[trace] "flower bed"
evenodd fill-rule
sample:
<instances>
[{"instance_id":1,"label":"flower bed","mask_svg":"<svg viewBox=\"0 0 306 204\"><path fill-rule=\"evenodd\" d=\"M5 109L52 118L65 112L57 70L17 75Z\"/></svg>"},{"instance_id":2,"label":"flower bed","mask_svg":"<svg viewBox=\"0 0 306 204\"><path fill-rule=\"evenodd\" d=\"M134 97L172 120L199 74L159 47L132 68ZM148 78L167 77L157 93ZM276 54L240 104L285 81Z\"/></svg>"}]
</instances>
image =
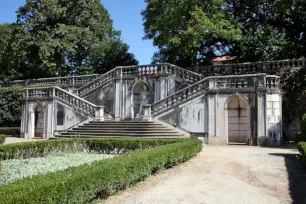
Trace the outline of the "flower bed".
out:
<instances>
[{"instance_id":1,"label":"flower bed","mask_svg":"<svg viewBox=\"0 0 306 204\"><path fill-rule=\"evenodd\" d=\"M58 153L54 156L42 157L38 158L22 159L18 159L6 160L1 162L0 179L0 186L2 186L13 182L14 181L22 179L36 175L41 175L45 174L49 172L54 172L84 164L90 164L96 161L102 160L106 158L110 158L115 155L96 154L90 153Z\"/></svg>"},{"instance_id":2,"label":"flower bed","mask_svg":"<svg viewBox=\"0 0 306 204\"><path fill-rule=\"evenodd\" d=\"M187 160L196 155L202 149L202 142L198 140L178 139L171 140L153 139L112 139L88 140L85 139L80 142L90 150L96 149L100 151L127 152L117 157L66 169L61 171L26 178L4 186L0 188L0 203L88 203L98 198L104 198L128 187L157 171L174 166ZM70 145L72 140L66 140ZM33 150L28 150L26 151L33 152Z\"/></svg>"}]
</instances>

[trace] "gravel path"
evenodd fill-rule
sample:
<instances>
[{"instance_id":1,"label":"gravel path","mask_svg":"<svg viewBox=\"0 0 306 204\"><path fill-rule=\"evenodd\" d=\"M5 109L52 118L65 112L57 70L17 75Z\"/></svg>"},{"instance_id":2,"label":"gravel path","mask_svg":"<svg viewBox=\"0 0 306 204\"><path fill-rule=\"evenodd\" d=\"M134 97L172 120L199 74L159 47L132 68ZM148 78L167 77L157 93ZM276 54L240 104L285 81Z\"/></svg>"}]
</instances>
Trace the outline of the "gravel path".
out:
<instances>
[{"instance_id":1,"label":"gravel path","mask_svg":"<svg viewBox=\"0 0 306 204\"><path fill-rule=\"evenodd\" d=\"M302 168L300 164L296 159L297 152L295 145L279 148L266 148L242 146L204 146L202 151L198 156L187 162L150 178L134 187L114 196L103 202L105 204L126 203L165 204L189 203L202 204L231 204L233 203L238 204L242 203L253 204L270 204L287 203L306 204L306 169Z\"/></svg>"},{"instance_id":2,"label":"gravel path","mask_svg":"<svg viewBox=\"0 0 306 204\"><path fill-rule=\"evenodd\" d=\"M26 142L31 142L40 141L44 139L29 139L14 137L7 137L4 143L5 144L17 143Z\"/></svg>"}]
</instances>

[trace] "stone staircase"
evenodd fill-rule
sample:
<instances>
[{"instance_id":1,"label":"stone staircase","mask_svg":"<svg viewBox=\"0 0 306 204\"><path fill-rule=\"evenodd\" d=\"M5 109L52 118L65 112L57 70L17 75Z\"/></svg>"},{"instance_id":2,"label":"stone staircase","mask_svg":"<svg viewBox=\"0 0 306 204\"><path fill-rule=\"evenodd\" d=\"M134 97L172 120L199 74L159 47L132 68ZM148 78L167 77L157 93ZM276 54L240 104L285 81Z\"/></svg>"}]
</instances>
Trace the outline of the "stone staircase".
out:
<instances>
[{"instance_id":1,"label":"stone staircase","mask_svg":"<svg viewBox=\"0 0 306 204\"><path fill-rule=\"evenodd\" d=\"M181 138L185 137L185 136L172 129L165 126L161 124L153 122L146 122L124 121L113 121L107 120L109 121L91 121L80 126L67 131L55 136L58 138L69 138L73 137L88 138L103 138L103 137L107 138L111 137L120 138L134 138L132 137L139 138Z\"/></svg>"}]
</instances>

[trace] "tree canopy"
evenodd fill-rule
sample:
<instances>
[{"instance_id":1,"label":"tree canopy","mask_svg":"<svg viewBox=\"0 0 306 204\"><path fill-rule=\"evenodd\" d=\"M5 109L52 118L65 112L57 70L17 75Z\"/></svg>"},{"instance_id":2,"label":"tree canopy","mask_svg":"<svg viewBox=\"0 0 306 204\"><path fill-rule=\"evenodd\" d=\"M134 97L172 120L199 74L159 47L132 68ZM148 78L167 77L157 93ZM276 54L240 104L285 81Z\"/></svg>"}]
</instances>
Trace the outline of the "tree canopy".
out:
<instances>
[{"instance_id":1,"label":"tree canopy","mask_svg":"<svg viewBox=\"0 0 306 204\"><path fill-rule=\"evenodd\" d=\"M256 1L252 0L171 0L167 1L150 1L145 9L142 13L144 21L145 39L153 39L154 45L160 48L158 52L154 54L153 61L158 62L169 62L185 66L190 66L202 63L207 63L216 56L225 55L236 55L241 62L248 61L268 60L290 58L298 58L306 55L306 38L305 34L306 28L305 20L306 12L306 2L303 0L296 0L292 1L284 0L260 0Z\"/></svg>"},{"instance_id":2,"label":"tree canopy","mask_svg":"<svg viewBox=\"0 0 306 204\"><path fill-rule=\"evenodd\" d=\"M0 25L0 36L3 37L0 41L0 66L2 79L33 78L66 75L69 70L74 69L78 70L82 73L100 73L121 65L129 63L138 64L133 54L128 52L128 46L120 40L120 31L113 29L113 23L108 13L99 0L27 0L25 5L19 8L17 12L17 21L13 24L6 24ZM114 42L118 47L114 49ZM118 53L121 53L122 57L118 57ZM103 59L103 56L108 59Z\"/></svg>"}]
</instances>

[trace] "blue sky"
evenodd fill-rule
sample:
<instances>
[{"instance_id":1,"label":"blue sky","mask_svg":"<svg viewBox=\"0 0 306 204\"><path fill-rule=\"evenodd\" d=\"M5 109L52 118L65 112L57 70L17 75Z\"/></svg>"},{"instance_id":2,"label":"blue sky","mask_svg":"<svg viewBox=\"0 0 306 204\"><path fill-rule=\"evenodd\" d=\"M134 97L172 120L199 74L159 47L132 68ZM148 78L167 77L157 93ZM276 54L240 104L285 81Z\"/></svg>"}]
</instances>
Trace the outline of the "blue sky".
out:
<instances>
[{"instance_id":1,"label":"blue sky","mask_svg":"<svg viewBox=\"0 0 306 204\"><path fill-rule=\"evenodd\" d=\"M122 40L127 43L130 47L130 51L134 54L137 60L139 60L140 64L150 64L153 53L158 49L152 46L152 41L148 40L141 40L144 35L143 29L143 25L142 17L140 13L146 7L146 3L142 0L134 0L130 1L126 0L101 0L102 3L109 12L111 17L113 20L115 29L121 30L122 36ZM16 15L15 11L27 1L25 0L2 0L0 10L0 23L8 22L6 23L14 22L16 19Z\"/></svg>"}]
</instances>

